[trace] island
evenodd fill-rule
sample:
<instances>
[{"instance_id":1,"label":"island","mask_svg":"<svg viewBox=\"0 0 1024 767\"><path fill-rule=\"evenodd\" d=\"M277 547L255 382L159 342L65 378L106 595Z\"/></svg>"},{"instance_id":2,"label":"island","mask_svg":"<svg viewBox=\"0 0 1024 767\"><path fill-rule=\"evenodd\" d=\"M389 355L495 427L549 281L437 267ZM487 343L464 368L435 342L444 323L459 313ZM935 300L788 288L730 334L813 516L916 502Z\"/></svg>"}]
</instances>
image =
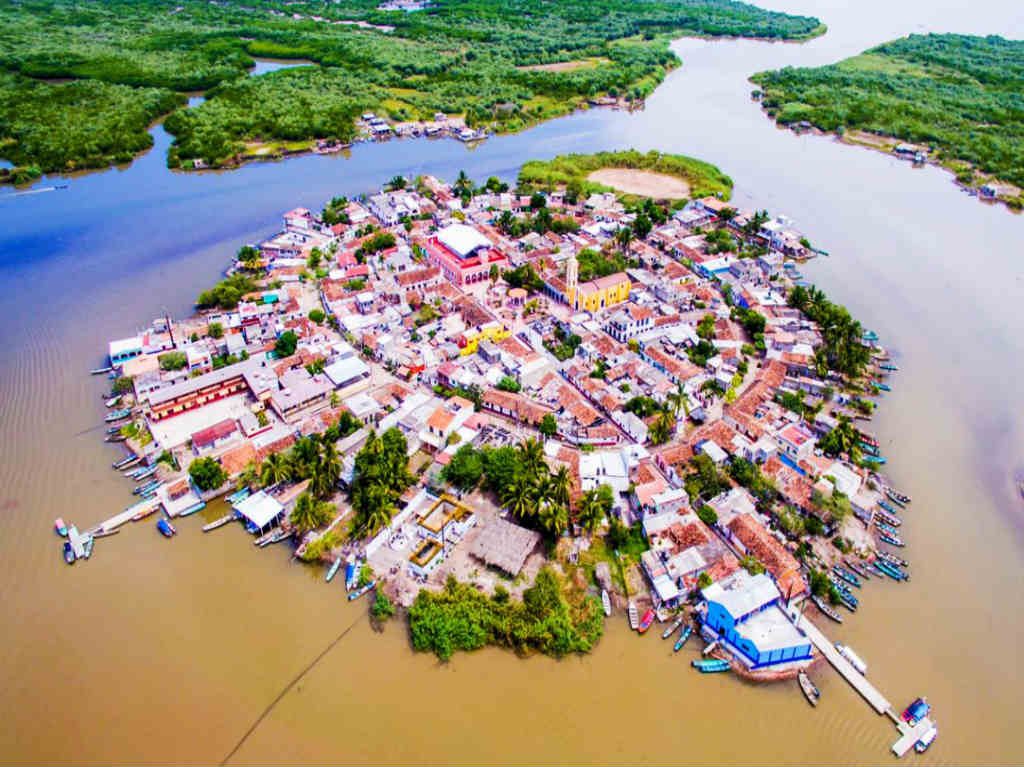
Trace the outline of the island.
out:
<instances>
[{"instance_id":1,"label":"island","mask_svg":"<svg viewBox=\"0 0 1024 767\"><path fill-rule=\"evenodd\" d=\"M600 642L608 617L622 614L641 635L653 625L681 653L692 633L706 644L705 658L691 663L702 672L730 671L756 681L791 679L824 657L881 713L889 704L852 666L855 652L833 647L811 617L842 621L860 605L854 590L867 578L907 580L899 516L909 501L879 473L886 460L866 424L896 368L873 333L802 278L799 264L819 254L786 216L730 206L731 180L713 165L675 154L627 152L564 156L524 165L518 181L395 177L367 196L329 199L321 210L290 209L273 237L241 246L222 281L199 295L193 317L160 317L131 335L110 341L97 376L107 374L107 440L124 449L112 466L133 483L134 503L90 527L58 522L69 564L90 558L95 541L157 514L157 530L170 539L200 516L204 533L232 527L260 547L283 544L354 602L365 595L375 623L403 612L414 648L442 658L488 645L555 656L589 652ZM900 725L910 746L918 730ZM638 194L654 184L664 196Z\"/></svg>"},{"instance_id":2,"label":"island","mask_svg":"<svg viewBox=\"0 0 1024 767\"><path fill-rule=\"evenodd\" d=\"M915 35L889 42L832 65L813 68L788 68L756 74L751 80L760 87L753 94L778 123L798 131L815 129L840 135L843 141L891 153L916 163L934 162L950 170L958 183L982 199L1003 201L1014 210L1024 208L1024 43L995 36L982 37L948 34Z\"/></svg>"},{"instance_id":3,"label":"island","mask_svg":"<svg viewBox=\"0 0 1024 767\"><path fill-rule=\"evenodd\" d=\"M43 0L0 7L0 155L15 165L0 172L0 181L25 182L45 172L63 172L125 162L153 144L148 129L159 118L174 137L167 164L175 168L231 167L246 161L305 151L335 152L355 141L402 135L448 135L470 142L491 133L514 131L586 106L638 106L679 62L668 41L686 35L802 40L825 32L817 19L768 11L730 0L663 0L640 3L520 0L444 0L407 4L361 0L334 3L282 1L121 0L99 3L76 0ZM259 56L305 64L254 76L249 74ZM206 100L189 107L189 98L201 92Z\"/></svg>"}]
</instances>

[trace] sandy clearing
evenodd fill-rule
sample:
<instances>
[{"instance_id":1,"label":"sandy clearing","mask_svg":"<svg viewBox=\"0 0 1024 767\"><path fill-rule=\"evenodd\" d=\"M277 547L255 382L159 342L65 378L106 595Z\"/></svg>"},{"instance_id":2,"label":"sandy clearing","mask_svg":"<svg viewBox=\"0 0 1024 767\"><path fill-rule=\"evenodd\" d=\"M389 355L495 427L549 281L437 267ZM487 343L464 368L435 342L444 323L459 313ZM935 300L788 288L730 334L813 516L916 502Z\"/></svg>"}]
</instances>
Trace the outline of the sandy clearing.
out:
<instances>
[{"instance_id":1,"label":"sandy clearing","mask_svg":"<svg viewBox=\"0 0 1024 767\"><path fill-rule=\"evenodd\" d=\"M546 64L532 65L516 67L521 71L567 72L587 68L592 68L597 66L602 63L606 63L608 59L584 59Z\"/></svg>"},{"instance_id":2,"label":"sandy clearing","mask_svg":"<svg viewBox=\"0 0 1024 767\"><path fill-rule=\"evenodd\" d=\"M587 176L587 180L611 187L625 193L660 199L683 199L690 196L690 185L681 178L644 170L612 168L605 168L592 172Z\"/></svg>"}]
</instances>

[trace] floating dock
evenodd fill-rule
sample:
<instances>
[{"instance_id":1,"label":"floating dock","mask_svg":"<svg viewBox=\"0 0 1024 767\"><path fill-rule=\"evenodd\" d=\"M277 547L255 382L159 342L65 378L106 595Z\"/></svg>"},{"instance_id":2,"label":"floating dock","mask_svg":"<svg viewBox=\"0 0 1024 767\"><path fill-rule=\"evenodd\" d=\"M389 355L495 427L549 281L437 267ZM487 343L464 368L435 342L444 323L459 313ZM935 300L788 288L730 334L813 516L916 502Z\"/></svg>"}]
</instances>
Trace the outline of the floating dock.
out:
<instances>
[{"instance_id":1,"label":"floating dock","mask_svg":"<svg viewBox=\"0 0 1024 767\"><path fill-rule=\"evenodd\" d=\"M146 516L154 511L159 507L160 503L159 499L155 498L149 498L127 508L127 509L97 525L91 532L109 532L138 517Z\"/></svg>"},{"instance_id":2,"label":"floating dock","mask_svg":"<svg viewBox=\"0 0 1024 767\"><path fill-rule=\"evenodd\" d=\"M891 705L882 693L844 657L839 652L828 638L804 615L800 620L800 627L816 647L847 682L880 714L884 714L891 709Z\"/></svg>"},{"instance_id":3,"label":"floating dock","mask_svg":"<svg viewBox=\"0 0 1024 767\"><path fill-rule=\"evenodd\" d=\"M910 725L905 722L900 721L897 726L901 733L901 737L892 745L892 752L898 757L904 756L924 735L933 725L932 721L926 717L918 722L914 725Z\"/></svg>"}]
</instances>

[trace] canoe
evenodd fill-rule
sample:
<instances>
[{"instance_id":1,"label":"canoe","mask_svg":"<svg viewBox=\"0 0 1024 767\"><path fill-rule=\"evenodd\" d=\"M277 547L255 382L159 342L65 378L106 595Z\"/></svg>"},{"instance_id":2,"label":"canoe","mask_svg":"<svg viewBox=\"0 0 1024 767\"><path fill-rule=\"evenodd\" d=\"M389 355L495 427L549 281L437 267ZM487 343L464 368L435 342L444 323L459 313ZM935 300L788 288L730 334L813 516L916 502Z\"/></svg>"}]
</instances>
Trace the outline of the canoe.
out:
<instances>
[{"instance_id":1,"label":"canoe","mask_svg":"<svg viewBox=\"0 0 1024 767\"><path fill-rule=\"evenodd\" d=\"M836 611L830 606L825 603L819 596L812 597L814 603L817 607L825 616L838 623L842 623L843 621L841 614Z\"/></svg>"},{"instance_id":2,"label":"canoe","mask_svg":"<svg viewBox=\"0 0 1024 767\"><path fill-rule=\"evenodd\" d=\"M804 671L800 671L798 675L799 684L804 695L808 701L812 706L816 707L820 698L820 691L811 681L808 676Z\"/></svg>"},{"instance_id":3,"label":"canoe","mask_svg":"<svg viewBox=\"0 0 1024 767\"><path fill-rule=\"evenodd\" d=\"M112 366L103 366L105 367L100 367L90 370L90 375L96 375L108 373L112 371Z\"/></svg>"},{"instance_id":4,"label":"canoe","mask_svg":"<svg viewBox=\"0 0 1024 767\"><path fill-rule=\"evenodd\" d=\"M136 455L129 455L124 458L112 464L112 468L120 470L128 467L140 461L140 457Z\"/></svg>"},{"instance_id":5,"label":"canoe","mask_svg":"<svg viewBox=\"0 0 1024 767\"><path fill-rule=\"evenodd\" d=\"M898 530L894 527L876 519L875 524L876 528L883 532L895 537L899 535Z\"/></svg>"},{"instance_id":6,"label":"canoe","mask_svg":"<svg viewBox=\"0 0 1024 767\"><path fill-rule=\"evenodd\" d=\"M901 538L884 532L879 532L879 539L888 544L899 547L904 547L905 545Z\"/></svg>"},{"instance_id":7,"label":"canoe","mask_svg":"<svg viewBox=\"0 0 1024 767\"><path fill-rule=\"evenodd\" d=\"M86 559L90 559L94 544L94 540L92 536L88 536L85 541L83 546L84 550L84 555Z\"/></svg>"},{"instance_id":8,"label":"canoe","mask_svg":"<svg viewBox=\"0 0 1024 767\"><path fill-rule=\"evenodd\" d=\"M207 524L202 527L203 532L209 532L236 520L236 518L233 513L224 516Z\"/></svg>"},{"instance_id":9,"label":"canoe","mask_svg":"<svg viewBox=\"0 0 1024 767\"><path fill-rule=\"evenodd\" d=\"M612 609L611 604L610 597L606 589L602 589L601 597L603 610L606 617L610 617Z\"/></svg>"},{"instance_id":10,"label":"canoe","mask_svg":"<svg viewBox=\"0 0 1024 767\"><path fill-rule=\"evenodd\" d=\"M74 563L76 557L70 542L65 541L63 548L63 554L65 562L70 565Z\"/></svg>"},{"instance_id":11,"label":"canoe","mask_svg":"<svg viewBox=\"0 0 1024 767\"><path fill-rule=\"evenodd\" d=\"M881 465L885 464L887 461L886 457L871 455L866 455L861 459L867 463L871 463Z\"/></svg>"},{"instance_id":12,"label":"canoe","mask_svg":"<svg viewBox=\"0 0 1024 767\"><path fill-rule=\"evenodd\" d=\"M326 582L331 582L337 573L341 566L342 560L338 557L331 565L328 570L326 574Z\"/></svg>"},{"instance_id":13,"label":"canoe","mask_svg":"<svg viewBox=\"0 0 1024 767\"><path fill-rule=\"evenodd\" d=\"M903 506L911 502L911 498L904 494L898 492L891 488L886 488L885 493L891 500Z\"/></svg>"},{"instance_id":14,"label":"canoe","mask_svg":"<svg viewBox=\"0 0 1024 767\"><path fill-rule=\"evenodd\" d=\"M655 614L654 610L649 608L645 613L640 622L638 629L637 629L640 634L644 634L649 628L655 618Z\"/></svg>"},{"instance_id":15,"label":"canoe","mask_svg":"<svg viewBox=\"0 0 1024 767\"><path fill-rule=\"evenodd\" d=\"M693 630L691 626L688 625L683 628L680 636L674 645L673 650L674 652L678 652L685 644L691 635Z\"/></svg>"},{"instance_id":16,"label":"canoe","mask_svg":"<svg viewBox=\"0 0 1024 767\"><path fill-rule=\"evenodd\" d=\"M728 661L719 659L696 659L691 662L691 666L702 673L715 673L724 672L730 670L730 665Z\"/></svg>"},{"instance_id":17,"label":"canoe","mask_svg":"<svg viewBox=\"0 0 1024 767\"><path fill-rule=\"evenodd\" d=\"M874 382L874 384L878 389L884 392L892 392L891 387L886 383L879 381Z\"/></svg>"},{"instance_id":18,"label":"canoe","mask_svg":"<svg viewBox=\"0 0 1024 767\"><path fill-rule=\"evenodd\" d=\"M915 745L915 751L918 753L924 753L936 738L938 733L937 725L932 725Z\"/></svg>"},{"instance_id":19,"label":"canoe","mask_svg":"<svg viewBox=\"0 0 1024 767\"><path fill-rule=\"evenodd\" d=\"M132 412L130 408L126 408L113 411L107 414L104 419L107 422L111 422L129 417Z\"/></svg>"},{"instance_id":20,"label":"canoe","mask_svg":"<svg viewBox=\"0 0 1024 767\"><path fill-rule=\"evenodd\" d=\"M880 510L876 510L874 515L876 519L879 519L890 526L897 527L902 525L902 520L890 514Z\"/></svg>"},{"instance_id":21,"label":"canoe","mask_svg":"<svg viewBox=\"0 0 1024 767\"><path fill-rule=\"evenodd\" d=\"M909 562L886 551L879 551L877 554L878 558L891 564L896 566L905 568L909 567Z\"/></svg>"},{"instance_id":22,"label":"canoe","mask_svg":"<svg viewBox=\"0 0 1024 767\"><path fill-rule=\"evenodd\" d=\"M861 587L861 582L853 573L838 565L833 566L833 572L842 580L849 584L859 588Z\"/></svg>"},{"instance_id":23,"label":"canoe","mask_svg":"<svg viewBox=\"0 0 1024 767\"><path fill-rule=\"evenodd\" d=\"M57 518L54 523L54 527L55 531L59 536L63 537L67 537L67 527L62 518Z\"/></svg>"},{"instance_id":24,"label":"canoe","mask_svg":"<svg viewBox=\"0 0 1024 767\"><path fill-rule=\"evenodd\" d=\"M909 576L895 566L882 560L878 560L875 564L883 573L894 580L898 581L909 580Z\"/></svg>"},{"instance_id":25,"label":"canoe","mask_svg":"<svg viewBox=\"0 0 1024 767\"><path fill-rule=\"evenodd\" d=\"M104 403L106 408L111 408L116 407L119 403L121 399L121 395L118 395L108 399Z\"/></svg>"},{"instance_id":26,"label":"canoe","mask_svg":"<svg viewBox=\"0 0 1024 767\"><path fill-rule=\"evenodd\" d=\"M868 667L866 663L848 646L843 645L837 642L835 646L839 653L862 675L866 675Z\"/></svg>"},{"instance_id":27,"label":"canoe","mask_svg":"<svg viewBox=\"0 0 1024 767\"><path fill-rule=\"evenodd\" d=\"M639 615L635 604L631 601L628 606L627 615L628 613L628 618L631 629L637 630L639 625Z\"/></svg>"},{"instance_id":28,"label":"canoe","mask_svg":"<svg viewBox=\"0 0 1024 767\"><path fill-rule=\"evenodd\" d=\"M890 363L880 364L881 369L886 371L895 372L899 370L898 366Z\"/></svg>"},{"instance_id":29,"label":"canoe","mask_svg":"<svg viewBox=\"0 0 1024 767\"><path fill-rule=\"evenodd\" d=\"M376 586L376 580L371 580L371 581L358 589L348 594L348 600L353 601L358 599Z\"/></svg>"},{"instance_id":30,"label":"canoe","mask_svg":"<svg viewBox=\"0 0 1024 767\"><path fill-rule=\"evenodd\" d=\"M169 521L165 518L161 517L157 522L156 526L160 533L165 537L169 538L175 535L177 531Z\"/></svg>"},{"instance_id":31,"label":"canoe","mask_svg":"<svg viewBox=\"0 0 1024 767\"><path fill-rule=\"evenodd\" d=\"M883 500L878 500L878 506L885 511L891 514L898 514L899 510L889 503Z\"/></svg>"},{"instance_id":32,"label":"canoe","mask_svg":"<svg viewBox=\"0 0 1024 767\"><path fill-rule=\"evenodd\" d=\"M350 554L346 561L346 566L345 583L347 591L351 591L356 588L358 579L358 569L356 559Z\"/></svg>"},{"instance_id":33,"label":"canoe","mask_svg":"<svg viewBox=\"0 0 1024 767\"><path fill-rule=\"evenodd\" d=\"M666 639L673 634L679 629L683 622L683 618L679 618L670 625L670 626L665 629L662 635L662 640Z\"/></svg>"}]
</instances>

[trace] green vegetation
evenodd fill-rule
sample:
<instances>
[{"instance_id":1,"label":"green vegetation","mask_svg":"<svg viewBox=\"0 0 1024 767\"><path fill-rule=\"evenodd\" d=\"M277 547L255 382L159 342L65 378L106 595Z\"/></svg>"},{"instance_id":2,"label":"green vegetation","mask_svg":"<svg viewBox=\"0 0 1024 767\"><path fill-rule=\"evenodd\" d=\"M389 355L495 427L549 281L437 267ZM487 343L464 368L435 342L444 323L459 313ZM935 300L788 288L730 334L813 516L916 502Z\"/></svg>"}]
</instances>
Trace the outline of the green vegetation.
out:
<instances>
[{"instance_id":1,"label":"green vegetation","mask_svg":"<svg viewBox=\"0 0 1024 767\"><path fill-rule=\"evenodd\" d=\"M231 165L248 156L266 156L254 142L275 153L309 147L314 138L346 140L353 136L357 114L369 108L394 120L430 119L436 111L464 115L469 125L510 132L570 111L601 95L645 99L678 61L667 45L670 37L685 35L735 35L776 39L805 39L824 31L817 19L771 12L730 0L662 0L626 5L609 0L545 2L541 0L445 0L417 13L377 11L378 0L349 0L329 4L275 0L204 2L200 0L36 0L0 7L0 153L19 165L19 179L34 172L100 166L129 159L152 144L146 128L154 120L168 113L167 128L177 138L169 156L169 164ZM254 55L309 60L316 64L247 77ZM562 71L542 71L529 65L581 61L590 65ZM195 108L183 108L186 93L205 89L208 100ZM379 26L364 28L336 21L357 21Z\"/></svg>"},{"instance_id":2,"label":"green vegetation","mask_svg":"<svg viewBox=\"0 0 1024 767\"><path fill-rule=\"evenodd\" d=\"M840 132L853 129L886 135L935 147L942 162L955 168L958 160L1015 185L1024 186L1024 42L994 36L978 37L949 34L914 35L887 43L833 65L815 68L788 68L759 74L751 79L764 90L763 105L783 125L807 120L822 130ZM968 170L961 179L969 183L974 175Z\"/></svg>"},{"instance_id":3,"label":"green vegetation","mask_svg":"<svg viewBox=\"0 0 1024 767\"><path fill-rule=\"evenodd\" d=\"M227 480L227 476L224 470L216 460L208 456L195 459L189 466L189 474L193 483L202 491L206 492L221 487Z\"/></svg>"},{"instance_id":4,"label":"green vegetation","mask_svg":"<svg viewBox=\"0 0 1024 767\"><path fill-rule=\"evenodd\" d=\"M274 351L278 358L284 358L292 355L296 352L298 338L294 331L289 330L284 332L276 339Z\"/></svg>"},{"instance_id":5,"label":"green vegetation","mask_svg":"<svg viewBox=\"0 0 1024 767\"><path fill-rule=\"evenodd\" d=\"M504 376L499 381L496 388L500 390L513 393L517 393L521 391L522 387L520 383L516 379L509 376Z\"/></svg>"},{"instance_id":6,"label":"green vegetation","mask_svg":"<svg viewBox=\"0 0 1024 767\"><path fill-rule=\"evenodd\" d=\"M244 296L257 290L258 286L252 276L238 272L223 280L212 288L201 293L196 301L196 306L201 309L219 308L229 310L236 308L239 302Z\"/></svg>"},{"instance_id":7,"label":"green vegetation","mask_svg":"<svg viewBox=\"0 0 1024 767\"><path fill-rule=\"evenodd\" d=\"M394 616L396 609L393 603L382 588L378 587L375 591L375 597L371 609L371 617L379 624L383 623Z\"/></svg>"},{"instance_id":8,"label":"green vegetation","mask_svg":"<svg viewBox=\"0 0 1024 767\"><path fill-rule=\"evenodd\" d=\"M823 291L813 286L806 288L798 285L789 293L788 302L790 306L801 310L806 316L817 324L824 340L815 352L815 358L818 376L824 378L831 370L851 378L859 377L870 360L870 347L863 342L863 329L859 322L854 320L846 308L829 301Z\"/></svg>"},{"instance_id":9,"label":"green vegetation","mask_svg":"<svg viewBox=\"0 0 1024 767\"><path fill-rule=\"evenodd\" d=\"M692 196L696 198L712 195L720 195L727 200L732 194L732 180L711 164L681 155L666 154L655 151L644 153L634 150L602 152L588 155L576 154L562 155L546 161L535 160L525 163L520 170L519 181L520 188L554 190L563 186L570 194L583 195L595 192L616 191L608 187L586 179L594 171L607 168L624 168L650 171L681 178L689 185ZM622 195L623 199L637 201L636 196Z\"/></svg>"},{"instance_id":10,"label":"green vegetation","mask_svg":"<svg viewBox=\"0 0 1024 767\"><path fill-rule=\"evenodd\" d=\"M175 371L183 369L187 364L187 357L184 352L176 351L171 351L159 356L159 365L162 371Z\"/></svg>"},{"instance_id":11,"label":"green vegetation","mask_svg":"<svg viewBox=\"0 0 1024 767\"><path fill-rule=\"evenodd\" d=\"M450 461L442 470L440 475L442 480L461 490L466 491L473 489L479 482L483 476L484 471L483 454L468 443L457 450Z\"/></svg>"},{"instance_id":12,"label":"green vegetation","mask_svg":"<svg viewBox=\"0 0 1024 767\"><path fill-rule=\"evenodd\" d=\"M576 257L579 265L578 279L582 282L624 271L629 265L624 256L620 253L613 251L604 252L589 248L584 248L579 251Z\"/></svg>"},{"instance_id":13,"label":"green vegetation","mask_svg":"<svg viewBox=\"0 0 1024 767\"><path fill-rule=\"evenodd\" d=\"M372 432L363 447L356 456L353 481L349 490L349 496L355 515L352 524L352 530L367 536L373 535L389 523L396 510L398 498L412 482L413 478L408 469L407 444L405 437L396 426L378 435Z\"/></svg>"},{"instance_id":14,"label":"green vegetation","mask_svg":"<svg viewBox=\"0 0 1024 767\"><path fill-rule=\"evenodd\" d=\"M333 505L325 501L318 501L308 492L304 492L298 498L289 519L300 535L325 525L332 519L336 510Z\"/></svg>"},{"instance_id":15,"label":"green vegetation","mask_svg":"<svg viewBox=\"0 0 1024 767\"><path fill-rule=\"evenodd\" d=\"M507 647L524 654L538 652L557 657L572 653L585 653L592 649L603 633L603 614L596 598L571 591L551 568L543 568L537 575L533 585L524 591L522 601L513 601L504 590L489 597L450 576L442 592L420 591L409 611L410 632L414 648L419 651L433 651L441 660L447 660L457 651L472 651L490 644Z\"/></svg>"}]
</instances>

